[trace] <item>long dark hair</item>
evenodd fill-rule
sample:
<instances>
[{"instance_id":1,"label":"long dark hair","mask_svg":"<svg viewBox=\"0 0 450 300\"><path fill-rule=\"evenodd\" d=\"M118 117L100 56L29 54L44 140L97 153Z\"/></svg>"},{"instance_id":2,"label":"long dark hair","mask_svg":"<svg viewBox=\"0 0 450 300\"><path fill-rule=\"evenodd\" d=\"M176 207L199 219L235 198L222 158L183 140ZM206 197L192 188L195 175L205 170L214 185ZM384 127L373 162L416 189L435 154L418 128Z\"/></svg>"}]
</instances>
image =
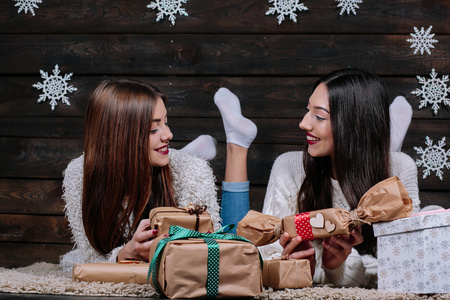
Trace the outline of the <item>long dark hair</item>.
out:
<instances>
[{"instance_id":1,"label":"long dark hair","mask_svg":"<svg viewBox=\"0 0 450 300\"><path fill-rule=\"evenodd\" d=\"M132 233L139 223L140 219L153 207L174 205L171 174L168 166L160 168L151 166L150 157L149 140L154 108L159 97L167 103L167 96L151 85L125 79L121 80L107 80L100 83L92 94L87 108L85 120L84 167L82 205L82 217L86 234L92 246L98 251L105 254L129 240ZM132 215L135 221L130 221Z\"/></svg>"},{"instance_id":2,"label":"long dark hair","mask_svg":"<svg viewBox=\"0 0 450 300\"><path fill-rule=\"evenodd\" d=\"M301 186L298 197L298 207L301 212L322 209L332 207L332 196L333 192L331 180L333 169L343 193L351 209L355 209L362 195L372 186L390 176L390 132L389 101L387 91L384 84L377 75L357 69L344 69L330 73L316 82L315 88L322 83L327 87L329 97L330 117L334 146L334 160L331 161L330 157L313 157L308 154L308 146L306 142L303 157L303 164L306 176ZM363 229L364 243L357 248L362 253L375 253L373 233L370 227Z\"/></svg>"}]
</instances>

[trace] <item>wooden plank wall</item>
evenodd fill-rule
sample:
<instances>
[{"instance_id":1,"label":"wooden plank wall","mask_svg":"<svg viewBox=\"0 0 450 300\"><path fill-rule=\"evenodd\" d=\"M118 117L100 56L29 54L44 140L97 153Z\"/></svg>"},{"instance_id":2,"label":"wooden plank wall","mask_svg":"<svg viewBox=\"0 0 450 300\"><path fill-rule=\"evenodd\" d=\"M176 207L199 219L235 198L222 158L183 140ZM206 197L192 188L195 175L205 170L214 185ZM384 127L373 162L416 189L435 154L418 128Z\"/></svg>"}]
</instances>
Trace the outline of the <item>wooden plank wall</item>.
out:
<instances>
[{"instance_id":1,"label":"wooden plank wall","mask_svg":"<svg viewBox=\"0 0 450 300\"><path fill-rule=\"evenodd\" d=\"M302 149L305 139L298 127L315 80L320 76L338 68L353 67L368 69L382 76L387 85L392 99L398 95L405 95L414 109L413 120L402 150L415 159L420 158L413 146L426 147L424 137L428 136L436 143L443 137L447 138L445 149L450 149L450 107L442 105L435 116L429 107L418 110L420 98L410 93L420 87L416 75L430 78L431 68L435 69L439 78L450 73L450 2L446 0L401 0L383 1L365 0L355 12L341 15L335 0L304 0L307 11L297 12L297 24L287 18L281 25L277 25L277 15L265 15L274 4L266 0L190 0L182 6L190 16L176 16L176 24L172 27L167 17L156 23L156 11L146 8L150 0L117 0L75 1L45 0L34 9L35 15L18 11L13 0L0 1L0 266L9 267L25 266L37 261L58 262L58 256L72 248L62 208L61 191L62 172L69 161L81 154L83 118L88 96L99 81L107 77L123 77L134 78L157 85L170 95L169 120L174 136L172 147L180 148L201 134L210 134L218 140L218 156L212 163L219 184L223 178L225 154L225 138L220 116L213 102L213 94L220 85L230 88L241 100L243 113L258 125L259 133L250 151L251 207L260 211L271 166L277 156L286 151ZM60 76L73 73L68 83L78 90L68 94L70 107L60 102L52 112L48 101L37 103L41 93L32 85L44 81L39 70L52 74L57 63L60 69ZM421 167L419 173L420 195L423 205L436 204L450 208L450 170L445 169L442 182L433 174L423 180ZM437 41L429 54L414 54L407 41L414 27L428 29L430 25Z\"/></svg>"}]
</instances>

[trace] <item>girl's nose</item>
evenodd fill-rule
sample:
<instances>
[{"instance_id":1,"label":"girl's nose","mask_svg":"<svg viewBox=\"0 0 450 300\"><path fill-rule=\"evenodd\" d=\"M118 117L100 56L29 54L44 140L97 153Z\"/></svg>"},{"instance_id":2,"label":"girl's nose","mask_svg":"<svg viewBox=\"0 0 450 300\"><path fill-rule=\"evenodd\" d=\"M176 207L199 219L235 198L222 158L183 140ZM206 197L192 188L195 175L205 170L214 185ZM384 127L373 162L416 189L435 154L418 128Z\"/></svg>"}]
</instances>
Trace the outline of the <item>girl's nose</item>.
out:
<instances>
[{"instance_id":1,"label":"girl's nose","mask_svg":"<svg viewBox=\"0 0 450 300\"><path fill-rule=\"evenodd\" d=\"M311 126L309 121L308 120L308 114L306 114L303 118L299 124L300 129L305 130L306 130L306 131L311 129Z\"/></svg>"},{"instance_id":2,"label":"girl's nose","mask_svg":"<svg viewBox=\"0 0 450 300\"><path fill-rule=\"evenodd\" d=\"M166 127L163 134L161 135L161 139L164 141L170 141L173 137L173 135L169 127L167 125Z\"/></svg>"}]
</instances>

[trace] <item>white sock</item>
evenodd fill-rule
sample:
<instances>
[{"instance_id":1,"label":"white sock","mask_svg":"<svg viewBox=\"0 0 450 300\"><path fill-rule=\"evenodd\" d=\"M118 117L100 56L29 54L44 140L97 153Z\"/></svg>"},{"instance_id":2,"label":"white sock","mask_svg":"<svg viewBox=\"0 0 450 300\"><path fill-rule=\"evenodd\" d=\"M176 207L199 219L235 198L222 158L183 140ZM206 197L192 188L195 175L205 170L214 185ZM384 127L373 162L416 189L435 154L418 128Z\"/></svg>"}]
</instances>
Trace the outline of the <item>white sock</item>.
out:
<instances>
[{"instance_id":1,"label":"white sock","mask_svg":"<svg viewBox=\"0 0 450 300\"><path fill-rule=\"evenodd\" d=\"M231 143L236 144L245 148L249 148L257 133L257 127L252 121L242 116L240 102L236 95L226 88L220 88L216 93L214 97L214 102L219 109L221 114L226 134L227 143Z\"/></svg>"},{"instance_id":2,"label":"white sock","mask_svg":"<svg viewBox=\"0 0 450 300\"><path fill-rule=\"evenodd\" d=\"M191 154L209 161L213 159L216 155L216 148L217 142L212 136L208 135L201 135L181 149L179 150Z\"/></svg>"},{"instance_id":3,"label":"white sock","mask_svg":"<svg viewBox=\"0 0 450 300\"><path fill-rule=\"evenodd\" d=\"M390 149L394 152L400 152L401 150L404 138L411 122L412 116L413 111L411 106L406 99L402 96L397 96L391 104L389 108L390 112L391 128L391 145Z\"/></svg>"}]
</instances>

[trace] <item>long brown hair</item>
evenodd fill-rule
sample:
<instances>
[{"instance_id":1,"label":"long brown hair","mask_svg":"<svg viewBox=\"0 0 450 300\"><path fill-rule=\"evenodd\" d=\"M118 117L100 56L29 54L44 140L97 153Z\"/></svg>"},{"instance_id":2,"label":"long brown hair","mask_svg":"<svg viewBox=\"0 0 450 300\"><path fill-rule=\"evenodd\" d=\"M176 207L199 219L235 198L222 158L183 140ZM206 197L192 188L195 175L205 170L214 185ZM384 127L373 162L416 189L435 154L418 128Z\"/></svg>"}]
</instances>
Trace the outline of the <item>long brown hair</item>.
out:
<instances>
[{"instance_id":1,"label":"long brown hair","mask_svg":"<svg viewBox=\"0 0 450 300\"><path fill-rule=\"evenodd\" d=\"M171 174L168 166L160 168L151 166L150 157L149 140L154 108L159 97L166 103L167 96L151 85L124 79L122 80L107 80L100 83L90 98L85 117L84 169L82 207L82 217L86 234L92 246L98 251L105 254L128 241L140 221L151 208L161 206L174 206Z\"/></svg>"},{"instance_id":2,"label":"long brown hair","mask_svg":"<svg viewBox=\"0 0 450 300\"><path fill-rule=\"evenodd\" d=\"M299 191L298 200L298 207L301 212L322 209L332 207L332 198L333 190L331 181L332 175L332 170L334 170L343 193L351 209L355 209L362 195L372 186L390 176L390 132L389 101L387 92L384 84L379 77L371 73L355 69L342 69L334 72L320 79L315 86L324 83L328 89L331 125L334 144L334 162L328 157L313 157L308 154L308 146L306 142L303 157L303 164L306 176ZM362 252L374 254L374 238L370 228L363 228L363 234L365 241L362 246L356 248Z\"/></svg>"}]
</instances>

